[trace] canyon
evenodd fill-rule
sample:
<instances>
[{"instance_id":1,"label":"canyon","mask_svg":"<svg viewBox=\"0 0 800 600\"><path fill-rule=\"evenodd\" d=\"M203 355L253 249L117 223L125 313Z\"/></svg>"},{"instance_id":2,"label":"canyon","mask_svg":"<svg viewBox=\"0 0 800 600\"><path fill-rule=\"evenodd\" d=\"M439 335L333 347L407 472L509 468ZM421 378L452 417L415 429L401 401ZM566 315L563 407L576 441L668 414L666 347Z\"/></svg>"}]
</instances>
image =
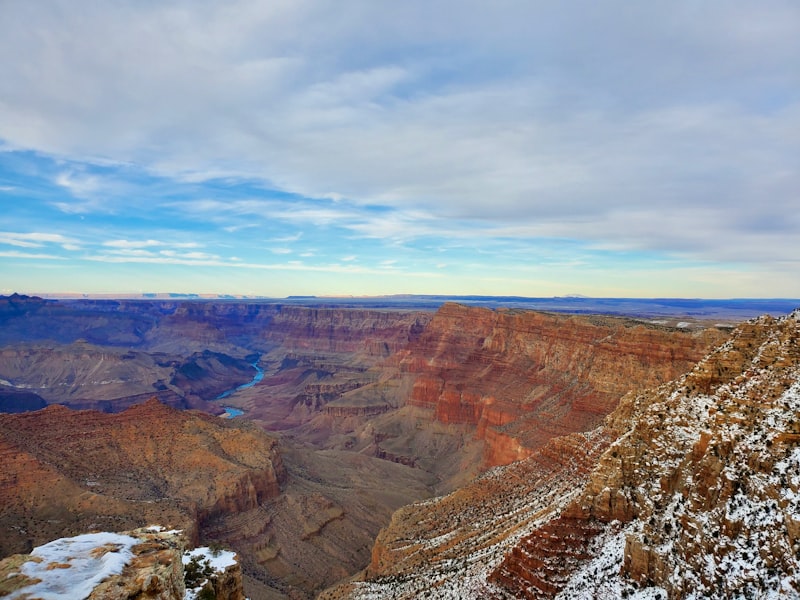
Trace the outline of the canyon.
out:
<instances>
[{"instance_id":1,"label":"canyon","mask_svg":"<svg viewBox=\"0 0 800 600\"><path fill-rule=\"evenodd\" d=\"M359 576L324 592L323 599L420 598L566 599L615 598L791 598L800 596L798 506L800 487L800 310L778 319L767 316L744 323L728 339L680 377L650 389L626 394L601 425L591 431L554 438L522 461L491 470L472 483L440 498L416 503L398 511L377 539L369 567Z\"/></svg>"},{"instance_id":2,"label":"canyon","mask_svg":"<svg viewBox=\"0 0 800 600\"><path fill-rule=\"evenodd\" d=\"M685 373L731 336L732 324L689 317L571 315L445 303L434 311L414 307L321 306L276 302L173 301L54 301L11 296L0 302L0 406L41 410L0 415L3 461L12 466L4 475L0 528L8 534L2 553L27 552L33 545L86 530L124 530L153 523L184 529L192 542L224 544L240 555L245 591L252 598L418 597L423 591L458 589L458 597L516 597L534 588L520 573L534 573L527 559L545 540L583 539L579 556L590 556L621 514L605 520L593 513L588 516L573 507L611 448L644 409L630 407L650 389L662 389ZM692 385L708 394L742 364L709 367L707 377ZM532 561L558 563L564 582L574 570L555 550ZM231 389L223 403L244 413L234 419L221 419L224 409L218 397Z\"/></svg>"}]
</instances>

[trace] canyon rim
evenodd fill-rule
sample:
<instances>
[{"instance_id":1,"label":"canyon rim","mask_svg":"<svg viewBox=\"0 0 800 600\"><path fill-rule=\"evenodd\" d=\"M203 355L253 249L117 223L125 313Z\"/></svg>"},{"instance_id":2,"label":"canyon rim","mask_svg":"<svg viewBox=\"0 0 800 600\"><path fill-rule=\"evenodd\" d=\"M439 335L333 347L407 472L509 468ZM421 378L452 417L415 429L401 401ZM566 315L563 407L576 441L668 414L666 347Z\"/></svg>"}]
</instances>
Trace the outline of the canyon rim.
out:
<instances>
[{"instance_id":1,"label":"canyon rim","mask_svg":"<svg viewBox=\"0 0 800 600\"><path fill-rule=\"evenodd\" d=\"M793 559L761 558L760 571L725 579L748 541L763 535L752 523L738 526L729 503L747 503L763 478L775 488L759 500L787 532L777 533L768 554L793 551L794 442L797 316L741 322L727 315L579 314L452 302L364 306L357 303L140 300L49 301L13 295L0 301L0 400L7 414L1 415L3 555L24 553L53 539L94 531L125 531L154 524L183 529L191 545L218 544L238 552L245 593L252 598L416 598L425 591L430 597L614 597L656 590L668 597L796 591ZM652 479L664 495L652 506L635 491ZM653 414L693 415L686 402L704 406L700 414L656 425ZM716 570L706 572L689 557L701 547ZM763 440L764 448L737 445L740 438ZM735 461L753 464L754 471L734 472ZM759 411L766 411L771 429L761 431ZM684 558L668 559L667 548L680 548ZM705 493L696 499L691 492L700 480ZM585 576L594 568L607 574L598 579ZM702 538L690 543L687 530Z\"/></svg>"}]
</instances>

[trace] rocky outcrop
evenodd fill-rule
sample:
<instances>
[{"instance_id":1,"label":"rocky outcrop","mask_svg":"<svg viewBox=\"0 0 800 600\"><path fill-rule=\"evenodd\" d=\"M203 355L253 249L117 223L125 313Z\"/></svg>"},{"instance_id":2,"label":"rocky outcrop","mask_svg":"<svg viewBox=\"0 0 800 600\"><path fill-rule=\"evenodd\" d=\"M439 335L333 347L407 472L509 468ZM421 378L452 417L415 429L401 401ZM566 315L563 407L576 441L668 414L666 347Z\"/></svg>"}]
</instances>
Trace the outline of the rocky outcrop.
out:
<instances>
[{"instance_id":1,"label":"rocky outcrop","mask_svg":"<svg viewBox=\"0 0 800 600\"><path fill-rule=\"evenodd\" d=\"M193 543L199 529L206 520L258 507L260 503L278 494L283 476L282 462L274 440L251 425L236 424L201 413L176 411L153 400L117 414L77 411L58 406L31 413L0 416L0 458L5 466L0 474L0 553L23 552L43 541L102 526L134 527L157 522L184 529Z\"/></svg>"},{"instance_id":2,"label":"rocky outcrop","mask_svg":"<svg viewBox=\"0 0 800 600\"><path fill-rule=\"evenodd\" d=\"M627 319L595 316L571 316L512 310L490 310L446 303L436 314L427 328L397 359L402 369L416 375L410 403L432 409L437 420L446 423L470 423L477 427L477 436L486 440L485 464L489 466L507 463L524 457L553 437L575 431L587 431L599 425L605 416L614 409L620 397L631 389L642 389L668 381L684 372L705 355L709 348L725 339L726 333L713 328L697 332L662 327L649 323Z\"/></svg>"},{"instance_id":3,"label":"rocky outcrop","mask_svg":"<svg viewBox=\"0 0 800 600\"><path fill-rule=\"evenodd\" d=\"M0 350L0 398L8 398L9 402L0 403L0 412L14 412L12 401L24 394L29 394L27 405L34 403L37 397L49 403L63 403L77 409L92 409L107 412L118 412L157 395L162 401L178 408L198 408L214 413L216 407L208 403L223 392L250 381L256 373L252 361L206 350L186 357L97 346L81 341L66 346L52 347L21 345Z\"/></svg>"},{"instance_id":4,"label":"rocky outcrop","mask_svg":"<svg viewBox=\"0 0 800 600\"><path fill-rule=\"evenodd\" d=\"M185 397L193 396L205 400L213 400L226 391L233 389L252 380L257 372L251 360L239 359L222 353L206 350L187 357L175 366L175 370L169 383L176 388L183 391ZM257 356L251 357L254 361Z\"/></svg>"},{"instance_id":5,"label":"rocky outcrop","mask_svg":"<svg viewBox=\"0 0 800 600\"><path fill-rule=\"evenodd\" d=\"M13 389L35 393L52 403L74 400L112 400L116 398L155 392L155 382L169 380L174 367L147 353L103 348L84 342L77 342L66 346L55 347L27 346L20 345L0 350L0 379Z\"/></svg>"},{"instance_id":6,"label":"rocky outcrop","mask_svg":"<svg viewBox=\"0 0 800 600\"><path fill-rule=\"evenodd\" d=\"M797 597L800 593L800 503L800 313L780 319L762 318L745 324L684 376L655 388L626 395L617 408L594 432L554 438L526 460L488 471L483 477L443 498L418 503L398 511L377 540L369 568L363 575L327 591L323 599L394 597L525 599L662 598L736 598Z\"/></svg>"},{"instance_id":7,"label":"rocky outcrop","mask_svg":"<svg viewBox=\"0 0 800 600\"><path fill-rule=\"evenodd\" d=\"M778 320L766 317L742 325L732 337L681 379L646 393L629 395L608 422L609 433L621 435L601 458L582 494L564 510L560 517L522 541L495 572L492 579L517 598L550 598L559 592L564 599L631 595L638 589L649 588L650 597L793 597L799 595L800 499L800 424L800 312ZM567 572L554 580L535 558L542 532L565 521L583 523L596 534ZM567 548L553 553L557 562L575 554L571 536L562 536Z\"/></svg>"},{"instance_id":8,"label":"rocky outcrop","mask_svg":"<svg viewBox=\"0 0 800 600\"><path fill-rule=\"evenodd\" d=\"M501 561L520 536L556 514L587 479L593 465L610 440L602 435L573 434L565 437L555 438L520 462L490 470L475 480L446 496L409 505L395 512L389 525L381 531L373 548L370 564L361 576L325 591L319 598L325 600L345 598L393 598L409 600L426 596L444 598L491 598L496 589L487 580L488 572Z\"/></svg>"},{"instance_id":9,"label":"rocky outcrop","mask_svg":"<svg viewBox=\"0 0 800 600\"><path fill-rule=\"evenodd\" d=\"M166 530L158 525L119 533L93 533L55 540L36 548L29 555L15 555L0 561L0 596L8 596L9 600L32 597L63 597L69 591L70 597L91 600L185 600L195 598L206 588L216 600L244 600L241 569L232 552L222 551L213 552L206 548L185 551L186 539L180 530Z\"/></svg>"}]
</instances>

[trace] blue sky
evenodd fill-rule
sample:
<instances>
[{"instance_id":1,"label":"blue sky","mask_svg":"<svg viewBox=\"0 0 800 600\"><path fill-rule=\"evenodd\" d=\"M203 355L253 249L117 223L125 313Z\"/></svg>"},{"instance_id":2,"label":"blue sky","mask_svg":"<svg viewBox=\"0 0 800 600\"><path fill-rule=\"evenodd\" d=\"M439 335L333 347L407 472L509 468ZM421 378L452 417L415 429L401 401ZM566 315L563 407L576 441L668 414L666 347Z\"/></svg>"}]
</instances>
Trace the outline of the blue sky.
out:
<instances>
[{"instance_id":1,"label":"blue sky","mask_svg":"<svg viewBox=\"0 0 800 600\"><path fill-rule=\"evenodd\" d=\"M85 2L11 0L0 4L0 293L117 293L166 292L282 296L294 294L374 295L395 293L711 297L800 297L800 35L800 7L795 1L557 2L287 1Z\"/></svg>"}]
</instances>

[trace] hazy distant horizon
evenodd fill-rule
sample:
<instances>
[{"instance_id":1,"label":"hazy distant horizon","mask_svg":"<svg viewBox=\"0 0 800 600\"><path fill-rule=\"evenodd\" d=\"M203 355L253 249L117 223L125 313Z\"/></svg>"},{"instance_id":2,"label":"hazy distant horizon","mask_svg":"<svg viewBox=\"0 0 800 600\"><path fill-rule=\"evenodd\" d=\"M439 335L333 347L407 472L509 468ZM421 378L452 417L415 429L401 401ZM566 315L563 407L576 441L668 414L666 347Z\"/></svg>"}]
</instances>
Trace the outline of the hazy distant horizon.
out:
<instances>
[{"instance_id":1,"label":"hazy distant horizon","mask_svg":"<svg viewBox=\"0 0 800 600\"><path fill-rule=\"evenodd\" d=\"M763 298L713 299L691 298L594 298L578 295L555 297L488 296L478 295L417 295L409 294L370 296L329 296L247 297L189 294L148 294L106 295L89 295L67 294L40 297L46 300L70 304L85 301L93 303L106 301L163 302L171 303L192 302L218 302L291 305L296 306L392 310L438 310L444 303L453 302L465 305L493 309L516 309L575 314L602 314L616 316L652 319L674 319L673 326L689 326L689 323L679 324L681 320L715 321L717 325L732 326L738 322L765 314L780 317L800 308L800 299Z\"/></svg>"},{"instance_id":2,"label":"hazy distant horizon","mask_svg":"<svg viewBox=\"0 0 800 600\"><path fill-rule=\"evenodd\" d=\"M626 297L800 297L800 212L798 206L800 139L800 4L790 0L633 3L629 1L549 3L511 0L500 7L482 2L367 3L350 1L188 3L184 1L88 3L46 0L0 3L0 51L14 59L0 62L0 292L142 293L153 290L250 296L415 294Z\"/></svg>"}]
</instances>

